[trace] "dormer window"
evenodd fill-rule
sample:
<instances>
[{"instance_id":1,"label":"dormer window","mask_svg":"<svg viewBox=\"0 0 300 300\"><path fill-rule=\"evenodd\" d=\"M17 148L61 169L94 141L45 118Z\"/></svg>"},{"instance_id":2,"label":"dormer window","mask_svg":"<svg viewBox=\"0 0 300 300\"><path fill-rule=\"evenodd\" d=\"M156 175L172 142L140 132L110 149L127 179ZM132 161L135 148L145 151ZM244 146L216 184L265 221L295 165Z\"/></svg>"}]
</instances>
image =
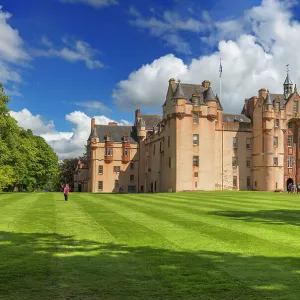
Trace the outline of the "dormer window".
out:
<instances>
[{"instance_id":1,"label":"dormer window","mask_svg":"<svg viewBox=\"0 0 300 300\"><path fill-rule=\"evenodd\" d=\"M275 102L275 111L278 112L280 111L280 103L279 102Z\"/></svg>"},{"instance_id":2,"label":"dormer window","mask_svg":"<svg viewBox=\"0 0 300 300\"><path fill-rule=\"evenodd\" d=\"M293 111L294 113L298 112L298 101L294 101L293 104Z\"/></svg>"},{"instance_id":3,"label":"dormer window","mask_svg":"<svg viewBox=\"0 0 300 300\"><path fill-rule=\"evenodd\" d=\"M111 134L109 132L106 136L106 141L111 141Z\"/></svg>"},{"instance_id":4,"label":"dormer window","mask_svg":"<svg viewBox=\"0 0 300 300\"><path fill-rule=\"evenodd\" d=\"M123 137L123 141L126 142L128 142L128 135L126 132Z\"/></svg>"}]
</instances>

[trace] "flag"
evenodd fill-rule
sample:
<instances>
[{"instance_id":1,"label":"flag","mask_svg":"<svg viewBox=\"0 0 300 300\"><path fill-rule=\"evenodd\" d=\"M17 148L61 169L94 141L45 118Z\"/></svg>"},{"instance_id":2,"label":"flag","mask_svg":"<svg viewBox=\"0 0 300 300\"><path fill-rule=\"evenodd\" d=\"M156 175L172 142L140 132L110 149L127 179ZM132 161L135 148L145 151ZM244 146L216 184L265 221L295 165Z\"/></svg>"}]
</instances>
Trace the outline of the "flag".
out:
<instances>
[{"instance_id":1,"label":"flag","mask_svg":"<svg viewBox=\"0 0 300 300\"><path fill-rule=\"evenodd\" d=\"M220 65L219 69L220 77L221 79L222 71L222 67L221 58L220 60Z\"/></svg>"}]
</instances>

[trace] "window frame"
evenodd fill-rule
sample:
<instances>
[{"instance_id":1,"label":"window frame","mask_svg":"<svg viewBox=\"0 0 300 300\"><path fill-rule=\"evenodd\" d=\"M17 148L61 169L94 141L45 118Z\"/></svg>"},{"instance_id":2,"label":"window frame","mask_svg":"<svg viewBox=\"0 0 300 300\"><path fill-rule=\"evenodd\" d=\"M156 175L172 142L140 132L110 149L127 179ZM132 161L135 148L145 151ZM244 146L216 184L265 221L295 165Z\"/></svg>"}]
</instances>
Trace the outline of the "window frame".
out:
<instances>
[{"instance_id":1,"label":"window frame","mask_svg":"<svg viewBox=\"0 0 300 300\"><path fill-rule=\"evenodd\" d=\"M232 159L232 168L237 168L238 162L238 158L235 156L233 156Z\"/></svg>"},{"instance_id":2,"label":"window frame","mask_svg":"<svg viewBox=\"0 0 300 300\"><path fill-rule=\"evenodd\" d=\"M194 146L198 146L199 144L199 134L193 134L193 144ZM196 136L196 141L195 139Z\"/></svg>"},{"instance_id":3,"label":"window frame","mask_svg":"<svg viewBox=\"0 0 300 300\"><path fill-rule=\"evenodd\" d=\"M132 173L130 176L130 181L131 183L134 182L134 175Z\"/></svg>"},{"instance_id":4,"label":"window frame","mask_svg":"<svg viewBox=\"0 0 300 300\"><path fill-rule=\"evenodd\" d=\"M273 139L273 146L274 148L278 148L278 136L274 136Z\"/></svg>"},{"instance_id":5,"label":"window frame","mask_svg":"<svg viewBox=\"0 0 300 300\"><path fill-rule=\"evenodd\" d=\"M193 113L193 124L199 124L199 117L197 113Z\"/></svg>"},{"instance_id":6,"label":"window frame","mask_svg":"<svg viewBox=\"0 0 300 300\"><path fill-rule=\"evenodd\" d=\"M99 165L98 168L98 175L103 175L103 165ZM100 171L101 168L101 173Z\"/></svg>"},{"instance_id":7,"label":"window frame","mask_svg":"<svg viewBox=\"0 0 300 300\"><path fill-rule=\"evenodd\" d=\"M275 112L280 112L280 103L279 102L275 102Z\"/></svg>"},{"instance_id":8,"label":"window frame","mask_svg":"<svg viewBox=\"0 0 300 300\"><path fill-rule=\"evenodd\" d=\"M289 155L288 157L288 161L287 166L289 169L293 168L293 156Z\"/></svg>"},{"instance_id":9,"label":"window frame","mask_svg":"<svg viewBox=\"0 0 300 300\"><path fill-rule=\"evenodd\" d=\"M246 148L247 150L251 150L251 138L246 138ZM248 142L249 140L249 144Z\"/></svg>"},{"instance_id":10,"label":"window frame","mask_svg":"<svg viewBox=\"0 0 300 300\"><path fill-rule=\"evenodd\" d=\"M293 101L293 112L296 113L298 112L298 101Z\"/></svg>"},{"instance_id":11,"label":"window frame","mask_svg":"<svg viewBox=\"0 0 300 300\"><path fill-rule=\"evenodd\" d=\"M273 157L273 166L278 166L278 157Z\"/></svg>"},{"instance_id":12,"label":"window frame","mask_svg":"<svg viewBox=\"0 0 300 300\"><path fill-rule=\"evenodd\" d=\"M199 156L193 156L193 167L199 167Z\"/></svg>"},{"instance_id":13,"label":"window frame","mask_svg":"<svg viewBox=\"0 0 300 300\"><path fill-rule=\"evenodd\" d=\"M290 133L287 137L287 146L288 148L292 148L293 146L293 135L291 134Z\"/></svg>"},{"instance_id":14,"label":"window frame","mask_svg":"<svg viewBox=\"0 0 300 300\"><path fill-rule=\"evenodd\" d=\"M236 188L237 186L237 177L235 174L233 177L233 187Z\"/></svg>"},{"instance_id":15,"label":"window frame","mask_svg":"<svg viewBox=\"0 0 300 300\"><path fill-rule=\"evenodd\" d=\"M120 173L121 171L121 167L119 166L113 166L113 173Z\"/></svg>"},{"instance_id":16,"label":"window frame","mask_svg":"<svg viewBox=\"0 0 300 300\"><path fill-rule=\"evenodd\" d=\"M274 126L275 128L279 128L279 119L274 119Z\"/></svg>"},{"instance_id":17,"label":"window frame","mask_svg":"<svg viewBox=\"0 0 300 300\"><path fill-rule=\"evenodd\" d=\"M98 181L98 189L99 191L103 191L103 181ZM101 189L100 187L101 184Z\"/></svg>"},{"instance_id":18,"label":"window frame","mask_svg":"<svg viewBox=\"0 0 300 300\"><path fill-rule=\"evenodd\" d=\"M113 156L113 147L106 147L105 150L105 156L109 156L109 157ZM110 151L110 155L109 153Z\"/></svg>"}]
</instances>

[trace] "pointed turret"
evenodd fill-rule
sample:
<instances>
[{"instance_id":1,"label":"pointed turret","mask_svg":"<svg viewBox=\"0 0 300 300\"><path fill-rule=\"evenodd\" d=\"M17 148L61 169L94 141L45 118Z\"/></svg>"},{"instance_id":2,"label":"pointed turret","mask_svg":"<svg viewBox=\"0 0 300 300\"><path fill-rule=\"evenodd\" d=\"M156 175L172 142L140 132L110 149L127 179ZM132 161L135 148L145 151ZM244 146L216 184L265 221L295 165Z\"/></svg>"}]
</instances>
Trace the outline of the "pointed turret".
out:
<instances>
[{"instance_id":1,"label":"pointed turret","mask_svg":"<svg viewBox=\"0 0 300 300\"><path fill-rule=\"evenodd\" d=\"M176 99L187 99L184 94L181 84L180 80L178 80L177 88L176 88L173 98Z\"/></svg>"},{"instance_id":2,"label":"pointed turret","mask_svg":"<svg viewBox=\"0 0 300 300\"><path fill-rule=\"evenodd\" d=\"M216 101L217 103L217 99L213 92L212 88L210 87L208 87L207 91L205 93L204 98L205 102L210 101Z\"/></svg>"},{"instance_id":3,"label":"pointed turret","mask_svg":"<svg viewBox=\"0 0 300 300\"><path fill-rule=\"evenodd\" d=\"M284 95L285 99L289 99L288 98L292 93L293 88L293 84L290 78L289 74L289 70L287 70L287 75L283 85L284 87Z\"/></svg>"},{"instance_id":4,"label":"pointed turret","mask_svg":"<svg viewBox=\"0 0 300 300\"><path fill-rule=\"evenodd\" d=\"M269 90L267 92L267 97L264 104L267 105L273 105L270 95Z\"/></svg>"},{"instance_id":5,"label":"pointed turret","mask_svg":"<svg viewBox=\"0 0 300 300\"><path fill-rule=\"evenodd\" d=\"M91 138L97 138L98 137L97 134L96 128L95 127L92 129Z\"/></svg>"}]
</instances>

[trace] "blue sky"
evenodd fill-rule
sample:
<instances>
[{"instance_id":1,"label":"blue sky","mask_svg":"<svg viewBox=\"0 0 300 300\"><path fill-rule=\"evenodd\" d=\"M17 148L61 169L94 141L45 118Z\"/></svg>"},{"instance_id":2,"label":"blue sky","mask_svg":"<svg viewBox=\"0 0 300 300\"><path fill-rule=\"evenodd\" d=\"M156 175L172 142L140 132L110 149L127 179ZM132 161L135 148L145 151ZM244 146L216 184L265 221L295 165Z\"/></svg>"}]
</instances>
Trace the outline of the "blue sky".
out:
<instances>
[{"instance_id":1,"label":"blue sky","mask_svg":"<svg viewBox=\"0 0 300 300\"><path fill-rule=\"evenodd\" d=\"M205 79L211 80L214 90L218 93L218 69L219 57L223 58L224 88L224 99L225 109L236 112L240 111L245 97L249 97L256 94L259 87L267 86L278 92L284 79L284 67L286 63L295 63L296 58L285 59L287 56L277 54L276 49L281 48L289 54L280 35L275 28L279 18L283 29L298 30L299 6L296 2L270 0L258 1L218 0L214 1L172 0L159 1L115 0L0 0L2 12L12 14L4 22L9 35L11 30L15 31L14 38L19 41L12 45L18 52L18 58L14 60L7 54L1 57L7 69L18 74L18 79L9 79L7 75L0 76L11 97L10 108L17 113L25 109L41 123L34 123L51 129L53 133L77 131L79 125L74 120L75 116L65 117L76 111L80 112L89 117L102 116L116 121L125 120L132 123L135 109L140 108L143 112L160 113L166 91L168 78L174 77L182 79L187 82L200 83ZM236 91L243 83L236 86L231 86L232 78L237 77L238 81L245 77L244 72L251 75L248 84L253 85L252 89L241 88L242 93ZM29 126L20 115L15 114L21 126ZM293 74L295 81L299 75L295 65ZM264 63L253 63L260 59ZM291 25L291 21L295 21L297 25ZM40 131L32 125L37 133Z\"/></svg>"}]
</instances>

